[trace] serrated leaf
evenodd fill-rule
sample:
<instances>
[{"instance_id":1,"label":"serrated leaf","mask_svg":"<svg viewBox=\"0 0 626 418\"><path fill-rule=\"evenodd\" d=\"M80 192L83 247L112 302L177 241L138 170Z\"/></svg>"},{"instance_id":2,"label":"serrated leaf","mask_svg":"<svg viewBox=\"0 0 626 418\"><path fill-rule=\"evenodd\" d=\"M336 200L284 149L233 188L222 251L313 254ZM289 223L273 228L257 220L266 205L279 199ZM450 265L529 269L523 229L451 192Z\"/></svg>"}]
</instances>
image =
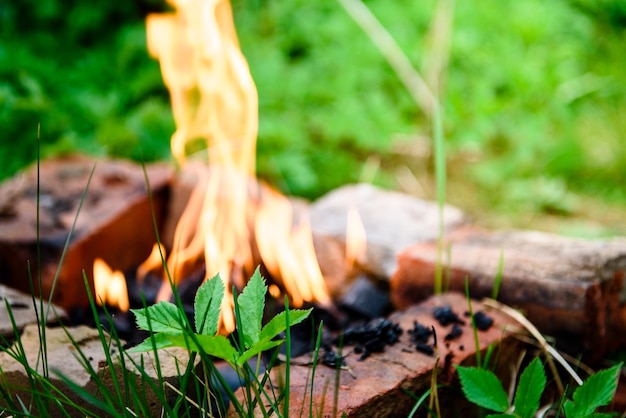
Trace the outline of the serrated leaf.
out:
<instances>
[{"instance_id":1,"label":"serrated leaf","mask_svg":"<svg viewBox=\"0 0 626 418\"><path fill-rule=\"evenodd\" d=\"M175 346L167 337L167 335L159 333L160 334L155 334L151 337L146 339L139 344L126 351L131 352L152 352L155 348L158 349L166 348Z\"/></svg>"},{"instance_id":2,"label":"serrated leaf","mask_svg":"<svg viewBox=\"0 0 626 418\"><path fill-rule=\"evenodd\" d=\"M283 343L283 340L272 340L274 341L259 342L254 345L243 353L241 355L236 362L237 366L243 366L244 363L261 352L271 349Z\"/></svg>"},{"instance_id":3,"label":"serrated leaf","mask_svg":"<svg viewBox=\"0 0 626 418\"><path fill-rule=\"evenodd\" d=\"M615 366L605 370L600 371L591 376L579 387L574 391L573 398L573 408L571 411L572 417L585 417L593 413L598 407L607 405L612 399L617 388L618 378L622 365L621 363Z\"/></svg>"},{"instance_id":4,"label":"serrated leaf","mask_svg":"<svg viewBox=\"0 0 626 418\"><path fill-rule=\"evenodd\" d=\"M287 329L286 317L286 312L283 311L272 318L263 328L260 333L259 340L262 341L269 341ZM289 319L290 323L289 326L295 325L301 322L309 316L313 309L311 308L306 310L293 309L289 310Z\"/></svg>"},{"instance_id":5,"label":"serrated leaf","mask_svg":"<svg viewBox=\"0 0 626 418\"><path fill-rule=\"evenodd\" d=\"M566 418L573 418L575 415L575 408L574 403L570 400L566 400L563 405L563 407L564 413Z\"/></svg>"},{"instance_id":6,"label":"serrated leaf","mask_svg":"<svg viewBox=\"0 0 626 418\"><path fill-rule=\"evenodd\" d=\"M546 377L544 368L538 356L528 365L522 373L516 391L514 401L515 410L516 414L522 418L532 418L538 409L541 396L545 388L546 382Z\"/></svg>"},{"instance_id":7,"label":"serrated leaf","mask_svg":"<svg viewBox=\"0 0 626 418\"><path fill-rule=\"evenodd\" d=\"M136 309L131 310L135 317L138 328L156 333L161 332L174 334L183 332L185 323L181 313L177 306L169 302L162 301L157 304L152 305L146 308Z\"/></svg>"},{"instance_id":8,"label":"serrated leaf","mask_svg":"<svg viewBox=\"0 0 626 418\"><path fill-rule=\"evenodd\" d=\"M218 273L212 278L204 282L197 291L194 302L195 320L195 324L196 332L201 335L215 335L218 331L218 326L220 315L221 304L224 296L224 285Z\"/></svg>"},{"instance_id":9,"label":"serrated leaf","mask_svg":"<svg viewBox=\"0 0 626 418\"><path fill-rule=\"evenodd\" d=\"M456 366L457 370L459 374L464 394L469 401L485 408L499 412L505 412L509 406L507 395L497 377L490 371L473 367Z\"/></svg>"},{"instance_id":10,"label":"serrated leaf","mask_svg":"<svg viewBox=\"0 0 626 418\"><path fill-rule=\"evenodd\" d=\"M264 278L261 275L258 267L238 298L237 302L239 306L240 322L242 328L238 331L243 333L244 339L245 349L249 348L259 341L259 337L267 289Z\"/></svg>"},{"instance_id":11,"label":"serrated leaf","mask_svg":"<svg viewBox=\"0 0 626 418\"><path fill-rule=\"evenodd\" d=\"M226 337L222 335L214 335L210 336L204 335L195 335L199 346L193 345L193 346L197 352L200 348L205 353L209 355L223 359L232 365L237 361L239 355L237 351ZM184 336L176 336L179 338Z\"/></svg>"}]
</instances>

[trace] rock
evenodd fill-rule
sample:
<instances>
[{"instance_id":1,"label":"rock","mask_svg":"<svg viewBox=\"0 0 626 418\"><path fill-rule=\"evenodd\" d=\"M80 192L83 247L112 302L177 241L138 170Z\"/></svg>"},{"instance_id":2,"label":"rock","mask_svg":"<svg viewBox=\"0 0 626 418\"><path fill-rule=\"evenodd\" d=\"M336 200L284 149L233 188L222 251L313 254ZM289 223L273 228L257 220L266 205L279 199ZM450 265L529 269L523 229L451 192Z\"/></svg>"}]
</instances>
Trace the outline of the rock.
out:
<instances>
[{"instance_id":1,"label":"rock","mask_svg":"<svg viewBox=\"0 0 626 418\"><path fill-rule=\"evenodd\" d=\"M11 340L15 335L15 331L22 331L25 326L31 324L36 324L41 316L39 310L42 306L47 316L47 323L52 324L56 323L58 318L62 319L66 317L64 310L53 305L49 310L49 304L45 302L41 305L39 299L33 297L0 284L0 335ZM13 318L13 323L9 314L9 308L10 313Z\"/></svg>"},{"instance_id":2,"label":"rock","mask_svg":"<svg viewBox=\"0 0 626 418\"><path fill-rule=\"evenodd\" d=\"M109 350L114 366L114 373L107 365L106 356L98 330L84 326L70 328L50 327L45 330L47 366L50 374L47 380L53 388L59 392L53 396L63 404L48 403L47 416L61 416L84 417L86 413L77 408L69 406L65 399L96 415L103 412L94 404L80 397L75 389L68 387L59 376L66 376L79 388L97 399L103 400L103 392L108 392L115 400L116 384L120 389L119 410L127 406L131 411L140 412L137 404L147 405L149 411L142 411L149 416L160 416L162 412L162 402L154 392L153 387L161 387L158 377L159 372L164 386L165 399L171 404L178 396L180 381L179 377L187 365L189 358L187 350L175 348L158 350L159 364L155 363L154 353L134 353L125 358L124 367L120 361L120 347L114 342L110 344ZM26 405L30 405L32 387L23 362L16 361L7 351L0 353L0 386L9 393L15 402L19 399ZM39 361L41 348L38 326L30 325L25 328L20 340L27 364L41 376L43 373L43 363ZM6 400L0 396L0 408L7 407ZM143 365L145 375L138 371L135 365ZM29 411L35 415L42 412L35 408ZM105 333L107 342L112 339ZM89 367L93 369L93 374L87 371ZM18 349L15 344L11 351Z\"/></svg>"},{"instance_id":3,"label":"rock","mask_svg":"<svg viewBox=\"0 0 626 418\"><path fill-rule=\"evenodd\" d=\"M498 298L503 303L522 309L526 315L542 332L558 336L566 336L582 344L590 360L599 359L606 351L626 344L626 319L625 312L626 290L623 285L626 268L626 240L621 238L608 240L585 240L527 231L491 232L468 226L456 231L447 237L451 257L444 270L449 271L449 290L463 291L465 278L468 277L471 296L479 298L491 295L501 255L503 259L502 280ZM400 255L398 270L391 280L391 298L396 307L403 308L422 300L432 293L434 272L437 258L437 245L434 241L411 246Z\"/></svg>"},{"instance_id":4,"label":"rock","mask_svg":"<svg viewBox=\"0 0 626 418\"><path fill-rule=\"evenodd\" d=\"M356 184L342 187L331 192L311 204L310 209L311 224L320 260L322 266L328 264L324 255L324 241L337 241L336 247L345 248L348 211L354 208L358 213L366 233L366 255L361 262L363 268L369 273L380 278L389 279L397 269L397 255L410 245L434 239L439 235L439 211L436 203L426 201L398 192L385 190L366 184ZM462 225L466 220L464 214L457 208L446 205L444 212L444 228L446 233ZM335 297L340 297L346 288L341 278L334 278L329 284ZM340 263L334 262L335 268L341 270L344 259Z\"/></svg>"},{"instance_id":5,"label":"rock","mask_svg":"<svg viewBox=\"0 0 626 418\"><path fill-rule=\"evenodd\" d=\"M11 198L0 203L0 282L29 293L29 264L37 293L47 299L54 288L53 302L69 310L77 306L87 307L88 302L83 279L83 270L91 281L93 261L97 257L104 259L113 269L124 270L135 267L148 256L155 241L152 213L156 218L157 225L162 224L171 170L164 164L147 165L146 169L152 191L152 203L149 199L142 166L119 160L96 161L81 157L42 161L40 171L39 199L40 203L39 236L37 232L37 169L33 167L0 185L0 195L11 194ZM38 238L41 246L42 288L38 289L37 248ZM70 230L76 218L76 224L65 256L61 264L61 256ZM95 170L80 210L81 199L95 163ZM53 279L59 270L56 285Z\"/></svg>"},{"instance_id":6,"label":"rock","mask_svg":"<svg viewBox=\"0 0 626 418\"><path fill-rule=\"evenodd\" d=\"M467 300L460 294L444 294L427 300L404 311L395 313L388 318L393 322L397 322L404 331L398 343L386 347L383 353L373 353L363 361L358 361L358 354L349 354L345 358L350 371L317 365L314 376L310 366L295 363L309 363L308 356L292 360L290 379L290 409L286 416L305 416L309 415L310 394L313 393L313 415L327 417L337 416L358 417L374 416L379 417L407 416L417 401L407 393L420 397L430 387L433 368L437 370L437 383L446 385L455 382L456 377L455 364L473 365L476 358L476 347L469 319L463 315L468 308ZM498 355L492 358L497 374L506 383L510 377L510 365L515 363L523 350L523 345L513 334L519 329L511 320L496 311L489 311L488 315L494 319L494 324L486 331L478 331L479 346L483 355L489 345L493 345ZM438 342L438 358L417 351L415 344L410 342L408 330L414 328L414 321L435 329ZM460 416L468 416L464 408L471 408L464 400L458 389L443 389L439 391L442 416L454 416L453 412ZM433 307L448 305L466 323L460 326L462 333L459 338L445 342L444 337L451 331L453 324L443 326L433 318ZM479 302L473 300L472 304L474 312L487 309ZM273 369L274 382L279 381L282 370ZM333 411L334 393L338 394L335 411ZM345 346L344 351L345 355L353 348ZM431 346L433 341L431 336L428 341Z\"/></svg>"}]
</instances>

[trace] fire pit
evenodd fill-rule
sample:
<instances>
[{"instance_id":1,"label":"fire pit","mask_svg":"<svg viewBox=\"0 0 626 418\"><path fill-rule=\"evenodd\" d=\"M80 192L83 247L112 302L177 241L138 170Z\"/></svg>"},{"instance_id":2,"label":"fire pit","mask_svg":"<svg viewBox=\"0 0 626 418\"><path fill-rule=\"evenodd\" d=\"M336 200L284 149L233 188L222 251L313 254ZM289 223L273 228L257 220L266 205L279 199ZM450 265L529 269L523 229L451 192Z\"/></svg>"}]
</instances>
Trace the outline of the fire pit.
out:
<instances>
[{"instance_id":1,"label":"fire pit","mask_svg":"<svg viewBox=\"0 0 626 418\"><path fill-rule=\"evenodd\" d=\"M257 122L257 92L238 44L230 6L227 0L173 1L177 12L148 18L148 43L151 54L158 58L170 93L177 126L170 145L178 170L160 164L143 167L120 161L93 162L81 157L42 162L40 170L32 169L0 186L0 281L14 288L39 295L66 309L73 324L87 322L89 310L87 286L98 303L114 313L113 330L136 344L147 335L137 333L129 309L171 299L176 291L190 316L196 291L203 281L219 273L225 288L218 330L225 335L235 330L233 290L239 292L258 265L267 278L272 299L278 307L286 296L291 307L316 306L317 322L324 315L328 333L337 338L324 341L328 356L323 359L330 367L319 369L320 382L333 382L334 393L351 392L333 404L325 401L325 390L319 385L307 393L308 366L306 356L294 362L292 383L293 405L313 401L325 415L340 412L355 416L411 411L411 399L405 392L426 391L435 373L445 382L454 382L454 364L467 362L491 344L499 344L502 354L497 365L507 380L508 366L519 353L522 344L514 338L515 322L495 312L483 316L480 337L472 337L470 322L463 315L469 301L457 293L430 298L435 261L435 241L440 233L438 217L443 216L445 238L453 255L456 248L471 250L471 259L449 260L448 286L459 291L468 277L471 295L486 296L495 284L494 247L500 245L505 264L511 254L516 266L525 265L535 237L516 232L496 239L470 226L462 211L448 206L441 215L435 204L365 185L346 186L312 203L290 199L254 178ZM533 279L536 269L510 271L504 267L503 295L508 303L526 308L533 315L551 317L543 329L583 338L583 352L595 360L623 344L626 327L623 280L626 267L626 246L623 239L587 245L545 235L543 261L559 263L563 251L574 248L584 264L574 262ZM538 306L528 299L557 287L572 296L576 321L572 321L567 300ZM293 346L307 353L313 328L307 328ZM345 356L336 354L344 345L356 347L344 371ZM580 276L571 271L582 266L589 274ZM534 288L515 292L527 282ZM487 308L474 301L476 312ZM202 151L190 157L200 143ZM590 338L600 342L592 348ZM171 354L177 366L178 354Z\"/></svg>"}]
</instances>

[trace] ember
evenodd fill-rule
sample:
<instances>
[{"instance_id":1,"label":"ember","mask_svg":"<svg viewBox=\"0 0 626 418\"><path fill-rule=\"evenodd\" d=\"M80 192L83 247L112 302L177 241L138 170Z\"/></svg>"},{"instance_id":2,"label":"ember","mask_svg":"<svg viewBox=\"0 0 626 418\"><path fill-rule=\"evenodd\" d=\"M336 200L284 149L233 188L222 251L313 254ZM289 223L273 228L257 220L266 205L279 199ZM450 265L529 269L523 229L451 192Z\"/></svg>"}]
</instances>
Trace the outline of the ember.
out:
<instances>
[{"instance_id":1,"label":"ember","mask_svg":"<svg viewBox=\"0 0 626 418\"><path fill-rule=\"evenodd\" d=\"M342 343L346 345L356 345L354 352L361 353L359 361L366 359L372 352L383 352L386 345L392 345L399 341L399 337L403 331L397 323L393 323L387 319L381 318L377 318L364 324L351 327L346 329L341 337L336 338L334 342L336 344Z\"/></svg>"}]
</instances>

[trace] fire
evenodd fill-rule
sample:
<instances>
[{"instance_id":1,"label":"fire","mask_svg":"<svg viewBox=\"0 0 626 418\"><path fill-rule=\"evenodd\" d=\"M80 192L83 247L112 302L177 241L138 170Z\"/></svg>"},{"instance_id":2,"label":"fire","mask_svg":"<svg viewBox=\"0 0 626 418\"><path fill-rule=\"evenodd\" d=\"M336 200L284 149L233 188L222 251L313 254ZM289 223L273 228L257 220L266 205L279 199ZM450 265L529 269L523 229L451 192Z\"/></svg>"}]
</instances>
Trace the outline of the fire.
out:
<instances>
[{"instance_id":1,"label":"fire","mask_svg":"<svg viewBox=\"0 0 626 418\"><path fill-rule=\"evenodd\" d=\"M346 242L346 255L345 259L346 263L346 268L348 271L356 265L365 263L367 255L367 241L365 228L357 209L352 206L347 213Z\"/></svg>"},{"instance_id":2,"label":"fire","mask_svg":"<svg viewBox=\"0 0 626 418\"><path fill-rule=\"evenodd\" d=\"M142 282L148 274L151 271L158 268L162 265L162 257L165 257L165 250L162 245L155 243L148 258L138 266L136 273L138 282Z\"/></svg>"},{"instance_id":3,"label":"fire","mask_svg":"<svg viewBox=\"0 0 626 418\"><path fill-rule=\"evenodd\" d=\"M243 285L244 276L253 271L259 252L268 271L282 281L282 287L292 299L292 304L297 307L305 301L329 303L330 299L314 252L310 229L304 222L292 227L291 208L286 198L278 193L260 189L255 177L256 139L258 124L258 101L257 92L246 61L239 47L229 0L169 0L177 12L149 16L147 22L148 47L151 55L159 59L165 84L169 88L176 127L171 142L172 154L181 167L187 167L187 151L200 141L206 146L209 171L199 170L197 174L198 182L176 228L172 251L166 263L174 286L200 264L205 263L207 278L219 272L229 293L232 284ZM233 329L232 296L224 299L222 325L227 332ZM164 299L170 296L171 283L164 283L159 298ZM281 293L277 286L272 286L273 293Z\"/></svg>"},{"instance_id":4,"label":"fire","mask_svg":"<svg viewBox=\"0 0 626 418\"><path fill-rule=\"evenodd\" d=\"M113 271L106 262L99 258L95 258L93 268L93 276L96 302L100 305L107 305L114 308L118 308L125 312L129 310L129 302L126 281L124 274L120 271Z\"/></svg>"}]
</instances>

